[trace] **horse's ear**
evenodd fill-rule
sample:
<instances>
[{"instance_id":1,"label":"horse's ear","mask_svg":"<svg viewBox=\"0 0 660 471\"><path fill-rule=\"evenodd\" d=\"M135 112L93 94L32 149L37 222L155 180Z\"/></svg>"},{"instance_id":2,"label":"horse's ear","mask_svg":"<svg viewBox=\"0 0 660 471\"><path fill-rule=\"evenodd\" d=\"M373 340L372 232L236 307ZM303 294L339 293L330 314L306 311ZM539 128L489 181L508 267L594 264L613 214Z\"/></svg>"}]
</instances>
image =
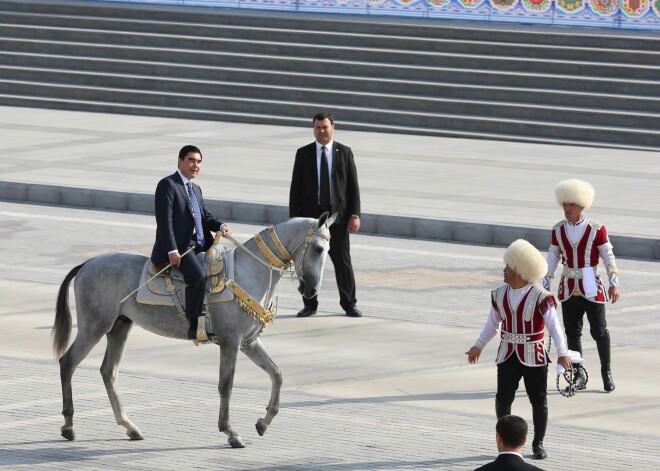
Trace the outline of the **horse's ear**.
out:
<instances>
[{"instance_id":1,"label":"horse's ear","mask_svg":"<svg viewBox=\"0 0 660 471\"><path fill-rule=\"evenodd\" d=\"M327 220L330 213L326 211L322 213L318 220L318 227L322 227L325 223Z\"/></svg>"},{"instance_id":2,"label":"horse's ear","mask_svg":"<svg viewBox=\"0 0 660 471\"><path fill-rule=\"evenodd\" d=\"M338 216L338 212L336 212L332 214L332 216L327 219L326 223L327 227L330 227L335 221Z\"/></svg>"}]
</instances>

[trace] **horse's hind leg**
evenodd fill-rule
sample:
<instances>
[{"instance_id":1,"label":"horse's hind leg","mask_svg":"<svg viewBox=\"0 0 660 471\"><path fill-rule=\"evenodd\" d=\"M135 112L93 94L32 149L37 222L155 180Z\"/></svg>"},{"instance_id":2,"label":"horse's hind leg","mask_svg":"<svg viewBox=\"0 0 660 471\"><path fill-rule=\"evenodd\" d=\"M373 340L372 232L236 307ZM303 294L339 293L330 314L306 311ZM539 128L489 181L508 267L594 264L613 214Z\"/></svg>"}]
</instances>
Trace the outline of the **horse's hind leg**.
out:
<instances>
[{"instance_id":1,"label":"horse's hind leg","mask_svg":"<svg viewBox=\"0 0 660 471\"><path fill-rule=\"evenodd\" d=\"M265 417L258 420L256 424L256 428L260 436L264 435L272 420L279 411L279 406L280 394L282 383L282 376L280 370L267 353L259 339L256 339L255 341L243 347L242 350L255 364L267 372L272 382L271 397L268 405L266 409L267 412Z\"/></svg>"},{"instance_id":2,"label":"horse's hind leg","mask_svg":"<svg viewBox=\"0 0 660 471\"><path fill-rule=\"evenodd\" d=\"M127 318L122 316L116 320L111 330L106 334L107 340L107 347L103 362L100 370L113 411L118 425L125 427L131 440L142 440L143 436L139 430L131 421L126 414L116 389L116 383L119 366L125 351L128 335L134 323Z\"/></svg>"},{"instance_id":3,"label":"horse's hind leg","mask_svg":"<svg viewBox=\"0 0 660 471\"><path fill-rule=\"evenodd\" d=\"M71 384L73 375L77 367L80 363L90 352L103 335L101 333L97 336L89 333L84 333L79 330L74 341L64 355L59 358L61 380L63 399L63 409L62 413L66 422L61 428L61 435L68 440L75 440L75 433L73 425L73 416L74 412L72 390Z\"/></svg>"}]
</instances>

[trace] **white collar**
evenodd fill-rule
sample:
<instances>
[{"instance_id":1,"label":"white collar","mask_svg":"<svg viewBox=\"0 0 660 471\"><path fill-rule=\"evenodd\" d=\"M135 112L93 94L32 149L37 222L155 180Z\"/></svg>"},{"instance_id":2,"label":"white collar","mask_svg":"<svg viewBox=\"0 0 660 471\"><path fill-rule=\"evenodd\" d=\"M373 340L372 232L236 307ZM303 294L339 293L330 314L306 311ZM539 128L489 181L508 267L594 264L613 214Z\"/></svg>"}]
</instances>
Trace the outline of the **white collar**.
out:
<instances>
[{"instance_id":1,"label":"white collar","mask_svg":"<svg viewBox=\"0 0 660 471\"><path fill-rule=\"evenodd\" d=\"M324 145L319 143L318 141L315 141L316 145L317 153L321 151L321 147L325 147L330 152L333 147L334 141L330 141L329 143Z\"/></svg>"},{"instance_id":2,"label":"white collar","mask_svg":"<svg viewBox=\"0 0 660 471\"><path fill-rule=\"evenodd\" d=\"M181 172L177 167L177 171L183 182L186 187L187 187L187 184L191 182L191 180L187 179Z\"/></svg>"}]
</instances>

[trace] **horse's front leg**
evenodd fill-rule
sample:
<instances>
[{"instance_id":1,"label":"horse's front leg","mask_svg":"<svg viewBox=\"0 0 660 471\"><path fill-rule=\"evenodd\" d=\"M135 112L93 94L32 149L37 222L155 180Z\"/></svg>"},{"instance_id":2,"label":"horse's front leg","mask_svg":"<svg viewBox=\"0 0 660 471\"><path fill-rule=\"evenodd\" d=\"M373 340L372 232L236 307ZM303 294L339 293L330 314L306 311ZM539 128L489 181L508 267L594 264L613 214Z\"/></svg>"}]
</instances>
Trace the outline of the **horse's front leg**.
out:
<instances>
[{"instance_id":1,"label":"horse's front leg","mask_svg":"<svg viewBox=\"0 0 660 471\"><path fill-rule=\"evenodd\" d=\"M267 372L272 382L271 397L268 405L266 409L267 412L265 417L258 420L256 424L256 428L260 436L263 436L275 416L279 410L280 393L282 384L282 376L280 370L270 357L261 343L260 339L256 339L255 341L243 347L242 350L255 364Z\"/></svg>"},{"instance_id":2,"label":"horse's front leg","mask_svg":"<svg viewBox=\"0 0 660 471\"><path fill-rule=\"evenodd\" d=\"M224 433L229 437L228 441L232 448L243 448L245 445L241 437L231 427L229 416L229 407L239 347L239 343L233 339L221 342L220 351L221 356L220 361L219 383L218 388L220 396L220 403L219 420L218 424L220 432Z\"/></svg>"}]
</instances>

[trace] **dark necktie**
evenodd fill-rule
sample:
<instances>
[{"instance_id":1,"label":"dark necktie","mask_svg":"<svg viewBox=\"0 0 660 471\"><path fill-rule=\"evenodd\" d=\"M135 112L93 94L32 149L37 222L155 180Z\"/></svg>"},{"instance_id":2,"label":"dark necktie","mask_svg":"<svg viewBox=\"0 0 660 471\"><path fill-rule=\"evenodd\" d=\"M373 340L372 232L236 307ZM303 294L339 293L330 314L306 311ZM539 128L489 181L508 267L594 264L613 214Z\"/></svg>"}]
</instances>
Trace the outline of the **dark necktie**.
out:
<instances>
[{"instance_id":1,"label":"dark necktie","mask_svg":"<svg viewBox=\"0 0 660 471\"><path fill-rule=\"evenodd\" d=\"M325 146L322 146L321 151L321 158L320 181L320 204L322 211L328 211L331 209L330 186L330 178L328 168L328 162L325 150Z\"/></svg>"},{"instance_id":2,"label":"dark necktie","mask_svg":"<svg viewBox=\"0 0 660 471\"><path fill-rule=\"evenodd\" d=\"M203 249L205 241L203 228L202 223L202 218L200 208L197 199L193 190L192 183L188 182L186 186L187 186L190 203L193 211L193 215L195 224L196 240L199 247Z\"/></svg>"}]
</instances>

